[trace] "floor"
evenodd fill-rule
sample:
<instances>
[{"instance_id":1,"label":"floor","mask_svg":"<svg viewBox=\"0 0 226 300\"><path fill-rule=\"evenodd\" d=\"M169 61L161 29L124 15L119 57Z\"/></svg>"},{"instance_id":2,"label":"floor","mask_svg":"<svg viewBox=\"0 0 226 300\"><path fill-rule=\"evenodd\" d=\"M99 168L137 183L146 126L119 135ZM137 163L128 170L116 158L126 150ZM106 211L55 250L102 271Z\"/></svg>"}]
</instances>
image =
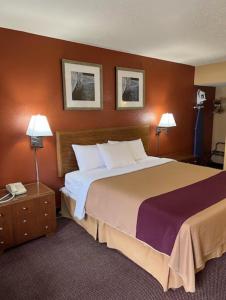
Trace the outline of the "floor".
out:
<instances>
[{"instance_id":1,"label":"floor","mask_svg":"<svg viewBox=\"0 0 226 300\"><path fill-rule=\"evenodd\" d=\"M58 220L58 229L56 234L50 237L44 237L7 251L0 258L0 300L55 299L53 300L88 299L132 299L165 300L200 299L219 300L226 300L226 254L218 259L211 260L207 265L204 271L197 274L197 291L193 294L184 292L182 288L175 291L169 291L164 293L159 283L150 275L118 252L107 248L106 246L95 241L85 231L72 221L62 218Z\"/></svg>"}]
</instances>

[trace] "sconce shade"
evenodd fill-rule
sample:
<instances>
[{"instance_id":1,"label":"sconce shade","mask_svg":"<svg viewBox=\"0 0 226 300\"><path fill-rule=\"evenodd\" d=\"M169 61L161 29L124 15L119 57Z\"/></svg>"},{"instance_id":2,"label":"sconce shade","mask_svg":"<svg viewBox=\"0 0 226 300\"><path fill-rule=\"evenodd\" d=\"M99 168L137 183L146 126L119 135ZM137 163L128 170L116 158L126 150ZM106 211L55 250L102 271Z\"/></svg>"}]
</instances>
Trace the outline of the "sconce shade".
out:
<instances>
[{"instance_id":1,"label":"sconce shade","mask_svg":"<svg viewBox=\"0 0 226 300\"><path fill-rule=\"evenodd\" d=\"M39 137L44 136L51 136L53 135L51 130L46 116L40 115L33 115L30 120L27 130L26 135L31 136Z\"/></svg>"},{"instance_id":2,"label":"sconce shade","mask_svg":"<svg viewBox=\"0 0 226 300\"><path fill-rule=\"evenodd\" d=\"M162 114L158 127L162 127L167 128L176 126L176 123L174 117L172 113L165 113L163 114Z\"/></svg>"}]
</instances>

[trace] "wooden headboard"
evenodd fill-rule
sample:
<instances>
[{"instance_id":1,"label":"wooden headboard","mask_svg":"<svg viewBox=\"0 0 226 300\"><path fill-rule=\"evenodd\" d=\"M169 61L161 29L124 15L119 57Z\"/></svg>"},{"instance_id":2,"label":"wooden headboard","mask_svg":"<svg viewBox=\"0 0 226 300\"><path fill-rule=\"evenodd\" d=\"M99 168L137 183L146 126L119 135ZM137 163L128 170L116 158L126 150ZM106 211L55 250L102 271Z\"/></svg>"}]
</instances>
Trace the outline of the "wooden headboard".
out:
<instances>
[{"instance_id":1,"label":"wooden headboard","mask_svg":"<svg viewBox=\"0 0 226 300\"><path fill-rule=\"evenodd\" d=\"M149 153L149 135L150 137L149 128L149 124L144 126L124 127L100 129L84 130L80 131L66 132L56 131L57 151L57 156L58 176L63 177L67 173L74 170L77 170L78 168L77 162L72 148L72 144L89 145L106 142L109 140L116 140L120 141L125 140L131 140L141 138L143 142L146 152Z\"/></svg>"}]
</instances>

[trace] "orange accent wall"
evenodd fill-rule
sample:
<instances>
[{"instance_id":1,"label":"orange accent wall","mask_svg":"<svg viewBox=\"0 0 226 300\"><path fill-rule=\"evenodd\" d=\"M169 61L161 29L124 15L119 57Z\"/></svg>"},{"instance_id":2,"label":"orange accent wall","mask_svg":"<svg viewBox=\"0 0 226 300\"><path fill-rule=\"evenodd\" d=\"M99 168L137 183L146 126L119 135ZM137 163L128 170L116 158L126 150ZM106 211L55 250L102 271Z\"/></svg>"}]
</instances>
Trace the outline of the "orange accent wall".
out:
<instances>
[{"instance_id":1,"label":"orange accent wall","mask_svg":"<svg viewBox=\"0 0 226 300\"><path fill-rule=\"evenodd\" d=\"M27 183L35 180L35 174L33 152L30 147L29 138L25 135L30 116L39 113L47 116L53 132L60 130L74 130L107 127L137 125L151 122L151 153L156 154L156 144L155 127L160 118L160 114L167 112L173 112L178 127L170 129L168 135L162 134L160 138L160 153L185 152L191 153L193 142L194 114L193 108L194 102L194 68L190 66L110 50L21 32L0 28L0 38L1 42L0 53L0 126L1 138L0 149L0 187L9 182L21 181ZM61 58L103 64L103 89L104 107L103 111L63 111L63 105ZM146 104L145 109L128 111L115 111L115 66L144 69L146 73ZM57 177L55 137L44 138L44 148L38 151L41 181L47 184L56 190L63 184L63 180Z\"/></svg>"}]
</instances>

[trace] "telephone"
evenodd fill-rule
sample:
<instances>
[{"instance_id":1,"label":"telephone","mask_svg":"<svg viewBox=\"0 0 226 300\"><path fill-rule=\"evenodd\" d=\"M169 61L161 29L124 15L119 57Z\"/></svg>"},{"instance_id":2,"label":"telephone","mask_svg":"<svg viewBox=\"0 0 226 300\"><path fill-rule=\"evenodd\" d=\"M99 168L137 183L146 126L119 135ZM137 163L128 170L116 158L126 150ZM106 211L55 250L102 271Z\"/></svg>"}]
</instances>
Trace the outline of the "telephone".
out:
<instances>
[{"instance_id":1,"label":"telephone","mask_svg":"<svg viewBox=\"0 0 226 300\"><path fill-rule=\"evenodd\" d=\"M27 191L26 189L21 182L16 182L18 183L14 183L8 184L6 185L6 189L9 193L0 198L0 204L6 202L7 202L13 199L16 195L20 195L26 193Z\"/></svg>"},{"instance_id":2,"label":"telephone","mask_svg":"<svg viewBox=\"0 0 226 300\"><path fill-rule=\"evenodd\" d=\"M21 182L18 182L16 183L7 184L6 187L6 188L10 194L14 196L23 194L27 192L26 188L24 186Z\"/></svg>"}]
</instances>

